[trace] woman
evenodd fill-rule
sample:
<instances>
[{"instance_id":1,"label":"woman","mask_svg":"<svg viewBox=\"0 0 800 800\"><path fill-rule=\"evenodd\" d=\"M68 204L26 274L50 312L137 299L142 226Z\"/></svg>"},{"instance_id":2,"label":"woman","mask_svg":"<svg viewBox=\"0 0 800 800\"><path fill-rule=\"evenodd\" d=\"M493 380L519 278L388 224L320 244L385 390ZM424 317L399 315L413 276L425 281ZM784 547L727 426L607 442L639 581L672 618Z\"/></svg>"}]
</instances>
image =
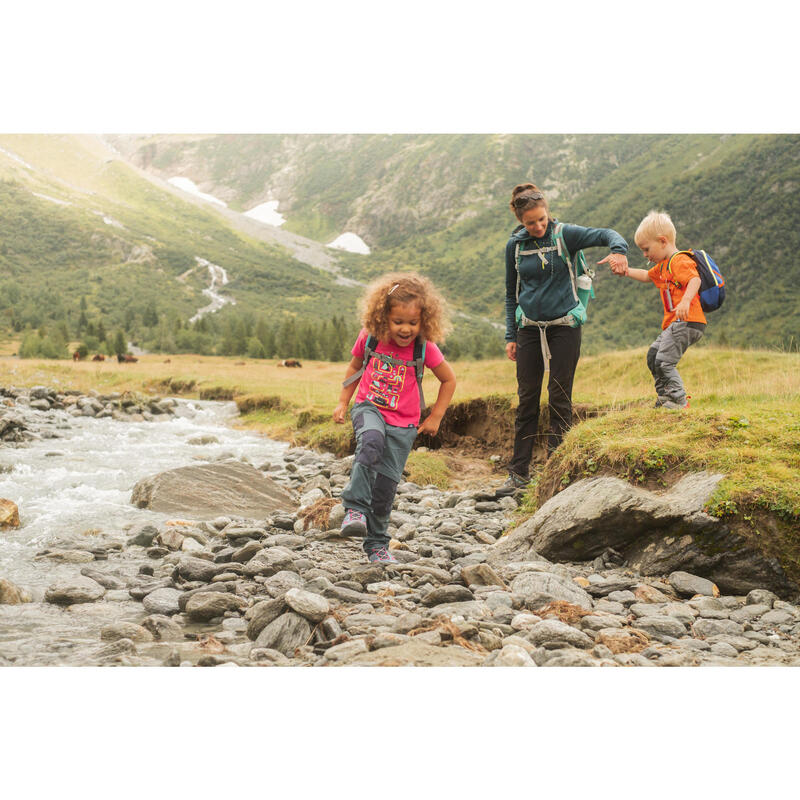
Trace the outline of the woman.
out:
<instances>
[{"instance_id":1,"label":"woman","mask_svg":"<svg viewBox=\"0 0 800 800\"><path fill-rule=\"evenodd\" d=\"M550 429L547 442L548 457L559 444L572 422L571 395L574 375L580 353L581 327L586 318L585 302L589 296L590 279L575 274L577 252L588 247L607 246L612 252L598 264L607 263L615 271L627 267L627 242L612 229L585 228L575 225L559 225L551 215L544 194L531 182L513 188L510 207L520 224L512 234L506 246L506 354L516 365L519 401L515 423L514 451L509 467L509 476L499 493L511 493L526 486L534 441L538 428L541 388L544 372L549 368L548 388Z\"/></svg>"}]
</instances>

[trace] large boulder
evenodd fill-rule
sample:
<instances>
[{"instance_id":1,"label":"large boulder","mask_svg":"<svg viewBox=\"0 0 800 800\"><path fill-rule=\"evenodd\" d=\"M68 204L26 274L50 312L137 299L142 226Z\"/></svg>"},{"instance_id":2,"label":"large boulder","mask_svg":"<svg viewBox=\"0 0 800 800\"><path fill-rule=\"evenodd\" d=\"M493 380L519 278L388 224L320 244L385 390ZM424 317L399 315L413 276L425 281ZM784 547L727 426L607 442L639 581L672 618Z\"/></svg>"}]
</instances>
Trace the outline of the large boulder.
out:
<instances>
[{"instance_id":1,"label":"large boulder","mask_svg":"<svg viewBox=\"0 0 800 800\"><path fill-rule=\"evenodd\" d=\"M195 519L213 519L225 513L252 518L262 518L278 510L291 511L296 508L296 504L289 494L272 480L250 465L237 461L228 461L218 463L194 465L173 469L141 480L133 488L131 502L138 507L171 514L186 514Z\"/></svg>"},{"instance_id":2,"label":"large boulder","mask_svg":"<svg viewBox=\"0 0 800 800\"><path fill-rule=\"evenodd\" d=\"M590 561L611 548L622 554L628 567L644 575L661 575L682 571L707 578L717 584L722 591L733 594L747 594L751 589L766 587L784 596L797 591L776 560L703 510L723 475L706 472L686 475L668 491L658 493L639 488L617 478L602 477L578 481L543 504L535 515L489 548L489 561L495 565L544 557L556 561Z\"/></svg>"}]
</instances>

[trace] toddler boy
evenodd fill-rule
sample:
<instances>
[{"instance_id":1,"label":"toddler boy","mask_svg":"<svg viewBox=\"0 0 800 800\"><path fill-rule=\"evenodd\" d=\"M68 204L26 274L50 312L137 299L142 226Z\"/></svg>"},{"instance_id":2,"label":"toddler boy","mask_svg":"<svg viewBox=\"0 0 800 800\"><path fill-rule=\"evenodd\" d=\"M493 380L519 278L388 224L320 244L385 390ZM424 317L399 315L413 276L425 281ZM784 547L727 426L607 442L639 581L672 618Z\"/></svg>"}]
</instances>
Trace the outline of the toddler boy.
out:
<instances>
[{"instance_id":1,"label":"toddler boy","mask_svg":"<svg viewBox=\"0 0 800 800\"><path fill-rule=\"evenodd\" d=\"M635 242L649 261L655 265L648 270L624 267L613 270L616 274L625 275L641 282L652 281L660 291L664 309L661 333L650 346L647 355L647 364L654 378L657 397L655 406L670 409L681 409L689 406L684 385L676 367L678 362L687 349L701 338L706 326L706 319L700 304L698 293L701 282L695 263L688 254L680 252L676 245L676 228L666 212L651 211L641 222L635 234Z\"/></svg>"}]
</instances>

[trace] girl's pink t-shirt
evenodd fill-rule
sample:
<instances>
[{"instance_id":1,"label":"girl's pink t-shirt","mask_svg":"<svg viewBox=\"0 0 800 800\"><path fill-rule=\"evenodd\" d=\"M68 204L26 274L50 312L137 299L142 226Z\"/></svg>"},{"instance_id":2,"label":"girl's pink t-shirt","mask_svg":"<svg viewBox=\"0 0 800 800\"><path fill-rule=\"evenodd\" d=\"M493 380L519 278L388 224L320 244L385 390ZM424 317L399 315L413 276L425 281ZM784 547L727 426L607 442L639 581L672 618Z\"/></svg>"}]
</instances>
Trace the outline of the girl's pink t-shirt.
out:
<instances>
[{"instance_id":1,"label":"girl's pink t-shirt","mask_svg":"<svg viewBox=\"0 0 800 800\"><path fill-rule=\"evenodd\" d=\"M368 401L379 409L387 424L400 427L414 426L418 424L420 416L419 392L414 368L401 365L386 365L372 357L361 378L354 403ZM386 342L379 341L373 352L387 354L399 360L412 361L414 357L414 342L402 348L392 341ZM433 369L440 365L444 358L439 348L433 342L427 341L424 363L425 367ZM366 329L362 329L351 351L353 356L363 360L368 333Z\"/></svg>"}]
</instances>

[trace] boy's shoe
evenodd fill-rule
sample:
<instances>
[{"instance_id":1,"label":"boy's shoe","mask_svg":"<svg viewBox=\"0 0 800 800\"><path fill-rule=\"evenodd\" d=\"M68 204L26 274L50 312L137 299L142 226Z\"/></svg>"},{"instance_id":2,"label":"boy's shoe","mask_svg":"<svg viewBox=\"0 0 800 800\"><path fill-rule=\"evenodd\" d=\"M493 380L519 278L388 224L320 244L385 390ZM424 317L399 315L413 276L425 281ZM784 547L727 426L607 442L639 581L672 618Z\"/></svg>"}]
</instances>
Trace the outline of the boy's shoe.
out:
<instances>
[{"instance_id":1,"label":"boy's shoe","mask_svg":"<svg viewBox=\"0 0 800 800\"><path fill-rule=\"evenodd\" d=\"M346 509L345 515L342 523L340 532L344 536L361 537L365 537L367 534L366 517L363 513L353 509Z\"/></svg>"},{"instance_id":2,"label":"boy's shoe","mask_svg":"<svg viewBox=\"0 0 800 800\"><path fill-rule=\"evenodd\" d=\"M662 404L663 408L671 410L681 410L689 407L689 403L688 400L682 405L675 402L667 398Z\"/></svg>"},{"instance_id":3,"label":"boy's shoe","mask_svg":"<svg viewBox=\"0 0 800 800\"><path fill-rule=\"evenodd\" d=\"M506 480L494 493L498 496L505 496L513 494L515 492L525 489L529 483L529 478L510 472L508 477Z\"/></svg>"},{"instance_id":4,"label":"boy's shoe","mask_svg":"<svg viewBox=\"0 0 800 800\"><path fill-rule=\"evenodd\" d=\"M393 555L389 551L386 547L378 547L376 548L372 548L368 553L368 558L369 562L388 563L397 563L397 561Z\"/></svg>"}]
</instances>

